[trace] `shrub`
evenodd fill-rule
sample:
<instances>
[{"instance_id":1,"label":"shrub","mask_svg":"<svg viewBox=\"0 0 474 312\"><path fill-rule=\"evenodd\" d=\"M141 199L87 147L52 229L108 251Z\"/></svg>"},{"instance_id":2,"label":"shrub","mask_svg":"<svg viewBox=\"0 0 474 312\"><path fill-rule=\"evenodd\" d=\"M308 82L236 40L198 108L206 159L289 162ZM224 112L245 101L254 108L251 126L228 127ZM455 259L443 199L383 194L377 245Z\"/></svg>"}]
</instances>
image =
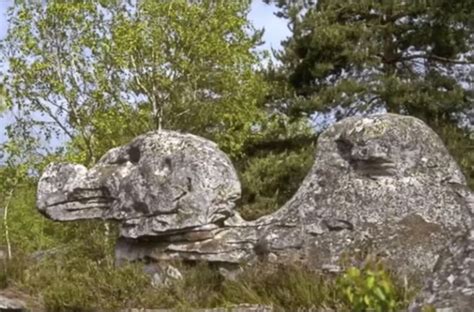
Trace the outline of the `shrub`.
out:
<instances>
[{"instance_id":1,"label":"shrub","mask_svg":"<svg viewBox=\"0 0 474 312\"><path fill-rule=\"evenodd\" d=\"M308 173L314 161L314 146L311 146L291 151L286 151L279 153L272 153L262 156L250 158L241 170L242 194L242 204L239 209L243 217L247 219L252 220L275 211L291 198L300 186L304 178Z\"/></svg>"},{"instance_id":2,"label":"shrub","mask_svg":"<svg viewBox=\"0 0 474 312\"><path fill-rule=\"evenodd\" d=\"M389 272L380 264L369 264L361 269L355 267L351 267L346 270L344 274L337 279L336 286L341 299L351 308L351 311L358 312L368 311L381 312L399 311L407 302L409 289L404 288L402 289L396 285L394 279Z\"/></svg>"}]
</instances>

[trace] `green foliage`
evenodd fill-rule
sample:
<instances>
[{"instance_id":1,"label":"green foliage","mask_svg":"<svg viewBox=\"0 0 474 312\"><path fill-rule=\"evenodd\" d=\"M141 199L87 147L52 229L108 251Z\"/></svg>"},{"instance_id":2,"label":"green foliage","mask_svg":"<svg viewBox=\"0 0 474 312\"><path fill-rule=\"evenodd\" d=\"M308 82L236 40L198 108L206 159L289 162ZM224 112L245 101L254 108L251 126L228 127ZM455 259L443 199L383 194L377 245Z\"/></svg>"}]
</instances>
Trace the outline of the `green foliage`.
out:
<instances>
[{"instance_id":1,"label":"green foliage","mask_svg":"<svg viewBox=\"0 0 474 312\"><path fill-rule=\"evenodd\" d=\"M251 126L260 120L261 114L258 106L267 86L255 69L259 66L259 57L252 52L261 37L245 17L249 7L249 1L228 1L224 2L206 1L192 2L183 0L163 1L124 1L76 2L48 1L46 5L40 2L23 1L10 11L9 18L10 26L8 34L0 49L10 68L3 81L11 108L23 112L17 122L26 125L17 129L17 134L26 137L39 135L47 140L57 135L66 136L74 153L82 153L83 162L92 163L108 149L146 131L162 127L190 132L214 139L226 152L239 157L243 145L250 134Z\"/></svg>"},{"instance_id":2,"label":"green foliage","mask_svg":"<svg viewBox=\"0 0 474 312\"><path fill-rule=\"evenodd\" d=\"M422 2L390 1L364 1L320 0L311 5L307 3L303 14L301 1L277 1L283 9L283 13L289 17L294 35L284 42L284 51L277 56L283 65L280 71L292 87L299 100L293 101L288 110L290 114L297 115L302 112L311 113L337 107L346 107L345 114L350 115L357 111L369 112L383 107L392 112L408 114L430 121L436 118L450 119L453 113L472 107L474 100L470 74L474 61L469 53L474 45L472 34L474 27L474 5L472 1L458 1L453 6L451 1Z\"/></svg>"},{"instance_id":3,"label":"green foliage","mask_svg":"<svg viewBox=\"0 0 474 312\"><path fill-rule=\"evenodd\" d=\"M474 190L474 130L465 130L455 126L447 124L443 124L436 127L435 125L434 129L442 139L450 153L459 165L466 178L467 183L471 190Z\"/></svg>"},{"instance_id":4,"label":"green foliage","mask_svg":"<svg viewBox=\"0 0 474 312\"><path fill-rule=\"evenodd\" d=\"M232 303L245 302L257 304L270 304L281 309L313 308L333 305L335 297L334 290L334 279L308 270L297 266L275 266L267 264L259 267L258 266L247 271L235 281L228 281L224 284L223 291L224 296L230 299Z\"/></svg>"},{"instance_id":5,"label":"green foliage","mask_svg":"<svg viewBox=\"0 0 474 312\"><path fill-rule=\"evenodd\" d=\"M368 113L383 109L391 112L411 115L422 119L438 133L462 169L472 189L474 172L472 108L474 104L474 91L472 83L472 72L474 68L474 59L471 52L474 48L473 34L474 30L474 1L457 1L454 6L451 1L366 1L322 0L318 1L268 0L281 8L280 15L289 18L293 35L283 42L284 50L276 55L282 66L274 66L267 71L267 79L279 87L271 92L270 98L272 105L289 116L297 118L318 112L337 111L336 118L353 115L359 112ZM471 128L461 128L459 124L468 124Z\"/></svg>"},{"instance_id":6,"label":"green foliage","mask_svg":"<svg viewBox=\"0 0 474 312\"><path fill-rule=\"evenodd\" d=\"M138 303L143 294L142 290L147 288L150 282L140 266L132 264L117 268L99 264L88 259L75 259L82 263L49 263L40 268L34 266L34 270L28 270L29 276L25 281L30 289L35 290L42 288L41 292L47 311L96 311L98 307L103 311L116 311L123 308L134 307L133 303Z\"/></svg>"},{"instance_id":7,"label":"green foliage","mask_svg":"<svg viewBox=\"0 0 474 312\"><path fill-rule=\"evenodd\" d=\"M395 289L393 283L387 273L381 268L370 268L363 270L361 270L355 267L351 267L339 278L337 283L338 287L343 294L345 299L354 312L363 311L377 311L381 312L398 311Z\"/></svg>"},{"instance_id":8,"label":"green foliage","mask_svg":"<svg viewBox=\"0 0 474 312\"><path fill-rule=\"evenodd\" d=\"M349 269L340 276L319 273L297 265L277 265L263 263L247 268L234 280L226 280L212 267L205 263L191 264L174 264L184 275L183 280L177 280L167 286L153 287L141 264L133 263L118 267L102 258L93 259L81 244L73 243L76 249L51 253L39 260L22 256L8 268L9 283L34 298L41 298L45 311L94 311L98 308L102 311L114 311L130 308L177 308L185 311L192 308L226 307L243 303L272 305L278 311L288 311L298 309L308 309L329 308L339 311L394 311L403 310L412 298L413 293L394 281L392 277L381 268Z\"/></svg>"},{"instance_id":9,"label":"green foliage","mask_svg":"<svg viewBox=\"0 0 474 312\"><path fill-rule=\"evenodd\" d=\"M281 114L272 114L266 123L261 124L259 128L247 142L244 148L245 157L240 159L236 164L242 185L242 199L239 209L245 219L254 219L272 212L283 205L294 194L309 171L314 161L314 154L316 135L308 123L303 120L292 120Z\"/></svg>"},{"instance_id":10,"label":"green foliage","mask_svg":"<svg viewBox=\"0 0 474 312\"><path fill-rule=\"evenodd\" d=\"M422 311L423 312L436 312L436 308L435 307L431 305L426 305L428 306L423 306Z\"/></svg>"},{"instance_id":11,"label":"green foliage","mask_svg":"<svg viewBox=\"0 0 474 312\"><path fill-rule=\"evenodd\" d=\"M314 146L310 146L278 153L270 153L266 155L253 157L246 160L246 163L241 175L243 199L242 197L242 204L239 209L244 218L252 220L275 211L288 201L300 186L302 181L309 171L314 161Z\"/></svg>"}]
</instances>

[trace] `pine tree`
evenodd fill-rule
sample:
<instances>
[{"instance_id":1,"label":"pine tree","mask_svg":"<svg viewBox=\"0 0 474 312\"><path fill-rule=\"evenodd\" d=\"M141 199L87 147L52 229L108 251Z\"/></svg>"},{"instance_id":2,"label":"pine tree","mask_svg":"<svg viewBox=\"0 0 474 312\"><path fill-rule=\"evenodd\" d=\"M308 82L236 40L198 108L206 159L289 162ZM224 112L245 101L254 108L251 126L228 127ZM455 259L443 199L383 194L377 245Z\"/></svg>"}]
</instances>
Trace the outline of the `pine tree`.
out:
<instances>
[{"instance_id":1,"label":"pine tree","mask_svg":"<svg viewBox=\"0 0 474 312\"><path fill-rule=\"evenodd\" d=\"M283 43L284 51L277 56L282 63L281 73L289 82L298 100L293 100L288 109L290 114L296 116L303 112L310 113L336 107L343 107L346 115L362 111L372 111L384 108L390 112L413 115L421 118L433 125L460 117L459 112L467 113L474 104L474 56L472 52L474 48L474 2L467 0L454 1L440 0L436 1L368 0L351 1L341 0L319 0L315 4L308 1L274 1L282 10L280 15L288 18L294 35Z\"/></svg>"},{"instance_id":2,"label":"pine tree","mask_svg":"<svg viewBox=\"0 0 474 312\"><path fill-rule=\"evenodd\" d=\"M294 119L305 118L316 112L333 112L336 119L362 112L385 111L410 115L423 119L439 134L463 170L471 187L474 183L474 2L467 0L452 1L444 0L429 1L373 0L348 1L344 0L269 0L280 8L279 16L288 19L293 35L283 43L284 50L276 55L281 65L268 71L269 79L283 86L273 93L273 105Z\"/></svg>"}]
</instances>

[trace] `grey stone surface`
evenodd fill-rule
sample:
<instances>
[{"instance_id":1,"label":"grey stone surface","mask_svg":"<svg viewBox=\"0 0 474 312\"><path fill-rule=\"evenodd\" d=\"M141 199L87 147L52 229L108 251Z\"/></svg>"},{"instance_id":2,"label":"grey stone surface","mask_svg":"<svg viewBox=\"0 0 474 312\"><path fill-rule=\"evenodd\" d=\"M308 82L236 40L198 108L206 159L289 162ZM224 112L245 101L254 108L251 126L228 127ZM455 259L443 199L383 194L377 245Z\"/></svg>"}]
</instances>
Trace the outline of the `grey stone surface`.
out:
<instances>
[{"instance_id":1,"label":"grey stone surface","mask_svg":"<svg viewBox=\"0 0 474 312\"><path fill-rule=\"evenodd\" d=\"M25 303L18 299L14 299L6 297L7 296L0 295L0 311L17 312L19 312L26 311L25 304Z\"/></svg>"},{"instance_id":2,"label":"grey stone surface","mask_svg":"<svg viewBox=\"0 0 474 312\"><path fill-rule=\"evenodd\" d=\"M348 255L350 261L357 261L359 256L371 252L392 262L402 271L423 275L432 269L440 251L452 237L467 231L472 225L472 193L467 187L463 175L437 135L421 121L413 117L385 114L363 118L359 117L348 118L332 126L319 137L315 163L295 195L278 211L251 222L243 220L234 209L234 201L240 196L240 185L231 162L213 143L199 137L167 131L144 134L125 146L111 150L91 169L69 164L50 165L41 178L38 189L38 208L48 217L58 220L97 218L117 219L121 224L121 234L116 247L116 256L119 261L145 258L159 260L185 259L235 264L260 260L270 260L274 262L302 261L316 268L331 268L336 271L341 259Z\"/></svg>"},{"instance_id":3,"label":"grey stone surface","mask_svg":"<svg viewBox=\"0 0 474 312\"><path fill-rule=\"evenodd\" d=\"M131 143L111 150L104 155L94 167L89 170L80 165L64 164L52 164L47 167L38 184L37 208L51 219L63 221L94 218L113 219L121 221L121 233L122 237L135 238L149 236L159 236L164 233L179 232L185 229L205 229L233 215L234 201L240 197L240 184L236 173L228 157L212 142L196 136L169 131L149 133L135 138Z\"/></svg>"},{"instance_id":4,"label":"grey stone surface","mask_svg":"<svg viewBox=\"0 0 474 312\"><path fill-rule=\"evenodd\" d=\"M449 244L447 248L442 252L438 261L434 269L434 273L428 278L422 291L409 307L409 312L423 312L423 308L431 307L435 311L470 312L474 310L474 230L470 234L459 237Z\"/></svg>"},{"instance_id":5,"label":"grey stone surface","mask_svg":"<svg viewBox=\"0 0 474 312\"><path fill-rule=\"evenodd\" d=\"M151 280L151 285L154 287L170 286L174 282L178 280L182 280L183 277L180 271L175 267L169 264L165 263L149 263L144 266L144 270L146 274L150 276Z\"/></svg>"},{"instance_id":6,"label":"grey stone surface","mask_svg":"<svg viewBox=\"0 0 474 312\"><path fill-rule=\"evenodd\" d=\"M420 120L412 117L388 114L365 118L357 117L348 118L332 126L319 136L315 163L294 197L283 207L273 215L263 217L258 223L271 225L262 228L258 240L267 242L269 250L284 250L299 249L305 258L319 266L336 264L343 254L370 251L392 262L401 270L419 273L429 272L436 260L439 250L445 246L449 239L466 231L472 225L468 207L470 192L460 170L438 136Z\"/></svg>"}]
</instances>

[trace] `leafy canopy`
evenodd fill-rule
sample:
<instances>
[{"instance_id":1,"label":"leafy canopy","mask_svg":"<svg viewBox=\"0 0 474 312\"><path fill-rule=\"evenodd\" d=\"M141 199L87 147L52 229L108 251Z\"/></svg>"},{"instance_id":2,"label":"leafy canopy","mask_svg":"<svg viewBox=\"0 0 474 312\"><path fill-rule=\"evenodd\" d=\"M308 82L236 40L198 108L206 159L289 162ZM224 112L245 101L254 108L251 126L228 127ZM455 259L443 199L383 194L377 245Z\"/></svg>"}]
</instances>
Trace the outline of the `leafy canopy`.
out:
<instances>
[{"instance_id":1,"label":"leafy canopy","mask_svg":"<svg viewBox=\"0 0 474 312\"><path fill-rule=\"evenodd\" d=\"M57 136L66 137L78 161L90 163L108 149L146 131L159 128L176 129L205 136L217 141L222 148L233 155L238 155L254 124L258 121L261 115L257 105L265 89L265 84L256 70L260 60L253 50L261 36L246 19L250 1L188 1L184 0L162 1L52 1L45 3L38 1L22 1L9 12L10 29L1 49L9 67L4 83L11 109L19 112L15 130L18 135L39 137L49 140Z\"/></svg>"}]
</instances>

